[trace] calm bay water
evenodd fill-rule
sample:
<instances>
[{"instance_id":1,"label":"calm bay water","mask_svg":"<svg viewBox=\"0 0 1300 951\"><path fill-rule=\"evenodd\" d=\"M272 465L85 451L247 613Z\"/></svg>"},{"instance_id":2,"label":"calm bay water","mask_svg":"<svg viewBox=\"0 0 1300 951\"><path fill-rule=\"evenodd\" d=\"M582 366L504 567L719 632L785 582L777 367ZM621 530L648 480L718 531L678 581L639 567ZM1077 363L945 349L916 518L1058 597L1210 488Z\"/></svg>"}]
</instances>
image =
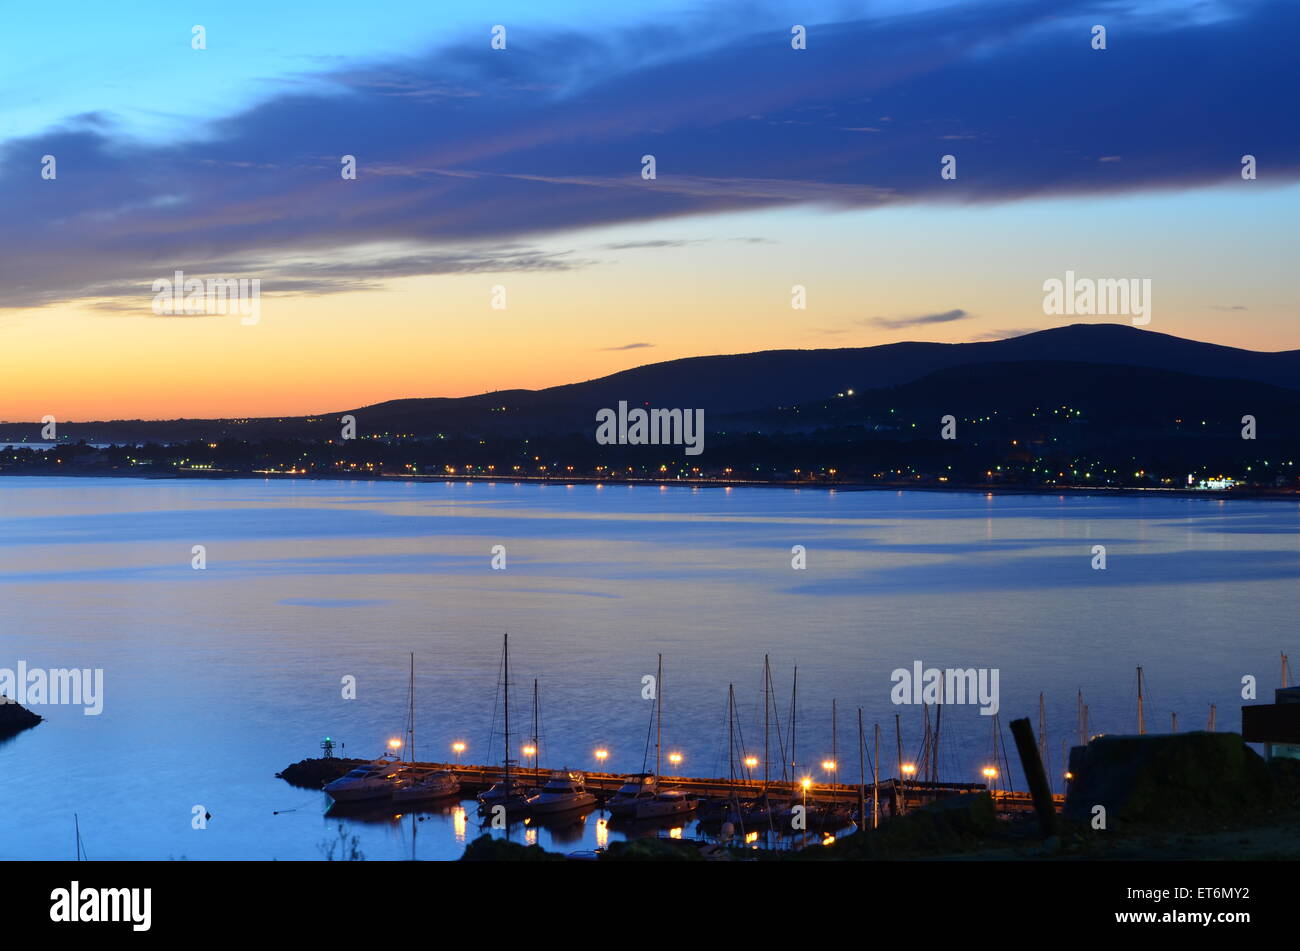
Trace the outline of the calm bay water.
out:
<instances>
[{"instance_id":1,"label":"calm bay water","mask_svg":"<svg viewBox=\"0 0 1300 951\"><path fill-rule=\"evenodd\" d=\"M831 699L840 711L836 744L842 779L858 780L857 708L868 728L881 724L883 774L895 774L894 716L899 713L908 759L920 746L921 709L890 702L891 672L898 667L988 667L1000 670L1001 720L1037 715L1039 692L1046 692L1052 772L1059 775L1061 740L1074 737L1076 690L1083 688L1094 732L1134 731L1136 664L1148 673L1148 728L1203 729L1210 704L1218 704L1219 729L1239 729L1240 677L1258 676L1263 700L1279 682L1279 650L1300 649L1293 624L1300 604L1300 506L1289 503L1170 498L655 487L375 482L9 478L0 480L0 666L104 668L104 713L85 717L79 707L35 707L48 721L0 745L0 859L73 858L73 813L78 815L89 858L317 859L338 830L324 794L292 787L273 775L333 736L345 755L372 758L404 727L409 652L416 652L416 757L449 760L453 741L466 742L465 762L500 761L501 738L490 739L502 631L511 632L515 722L530 731L532 678L539 680L544 766L594 769L593 749L608 748L610 770L641 770L650 712L640 686L663 652L666 747L682 753L684 775L726 775L726 685L734 682L746 743L761 749L763 654L770 654L783 730L787 728L793 667L799 665L797 760L816 780L832 747ZM457 858L481 829L470 803L395 818L390 807L340 820L368 859ZM944 779L974 782L991 749L991 720L969 705L944 710L941 762ZM512 837L568 852L618 838L597 812L559 827L513 830ZM1091 570L1092 545L1106 546L1108 569ZM491 548L506 546L508 569L491 571ZM207 830L190 828L195 804L212 814ZM791 546L807 547L807 570L791 569ZM192 545L206 546L207 570L191 569ZM357 677L357 700L341 699L341 678Z\"/></svg>"}]
</instances>

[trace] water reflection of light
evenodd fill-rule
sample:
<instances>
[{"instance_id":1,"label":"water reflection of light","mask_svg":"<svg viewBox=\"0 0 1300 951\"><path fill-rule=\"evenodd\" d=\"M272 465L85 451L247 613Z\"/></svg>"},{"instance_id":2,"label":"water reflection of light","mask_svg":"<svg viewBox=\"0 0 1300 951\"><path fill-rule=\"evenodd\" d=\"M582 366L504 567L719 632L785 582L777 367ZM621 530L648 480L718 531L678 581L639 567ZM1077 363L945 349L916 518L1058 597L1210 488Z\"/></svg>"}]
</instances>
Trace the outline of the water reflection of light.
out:
<instances>
[{"instance_id":1,"label":"water reflection of light","mask_svg":"<svg viewBox=\"0 0 1300 951\"><path fill-rule=\"evenodd\" d=\"M683 839L684 827L676 827L669 830L669 837L672 839Z\"/></svg>"},{"instance_id":2,"label":"water reflection of light","mask_svg":"<svg viewBox=\"0 0 1300 951\"><path fill-rule=\"evenodd\" d=\"M596 824L596 843L598 848L607 848L609 839L607 820L603 818L599 818Z\"/></svg>"},{"instance_id":3,"label":"water reflection of light","mask_svg":"<svg viewBox=\"0 0 1300 951\"><path fill-rule=\"evenodd\" d=\"M757 842L760 834L756 831L751 831L745 835L745 844L751 844Z\"/></svg>"},{"instance_id":4,"label":"water reflection of light","mask_svg":"<svg viewBox=\"0 0 1300 951\"><path fill-rule=\"evenodd\" d=\"M537 827L530 826L525 829L525 843L528 845L536 845L538 842L538 831Z\"/></svg>"},{"instance_id":5,"label":"water reflection of light","mask_svg":"<svg viewBox=\"0 0 1300 951\"><path fill-rule=\"evenodd\" d=\"M454 837L456 842L463 843L466 841L467 826L467 814L465 809L461 806L456 806L452 811Z\"/></svg>"}]
</instances>

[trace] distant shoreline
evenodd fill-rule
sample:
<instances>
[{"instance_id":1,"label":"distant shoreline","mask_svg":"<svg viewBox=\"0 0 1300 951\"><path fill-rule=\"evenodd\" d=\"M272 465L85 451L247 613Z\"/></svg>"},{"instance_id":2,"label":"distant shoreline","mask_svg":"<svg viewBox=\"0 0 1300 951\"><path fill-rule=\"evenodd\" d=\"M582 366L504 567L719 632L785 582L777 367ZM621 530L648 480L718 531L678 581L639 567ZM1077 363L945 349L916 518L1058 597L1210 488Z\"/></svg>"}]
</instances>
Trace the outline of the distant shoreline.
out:
<instances>
[{"instance_id":1,"label":"distant shoreline","mask_svg":"<svg viewBox=\"0 0 1300 951\"><path fill-rule=\"evenodd\" d=\"M392 473L365 474L317 473L256 473L209 471L186 471L167 473L136 473L117 470L69 469L58 473L0 470L0 477L91 478L130 478L144 480L182 480L189 479L222 480L373 482L434 482L504 484L646 486L677 486L699 488L749 488L954 493L993 495L1107 495L1111 496L1300 502L1300 490L1235 487L1223 490L1201 490L1182 488L1148 488L1101 486L1020 486L989 484L962 484L944 485L843 481L795 482L778 480L621 478L512 476L508 477L469 475Z\"/></svg>"}]
</instances>

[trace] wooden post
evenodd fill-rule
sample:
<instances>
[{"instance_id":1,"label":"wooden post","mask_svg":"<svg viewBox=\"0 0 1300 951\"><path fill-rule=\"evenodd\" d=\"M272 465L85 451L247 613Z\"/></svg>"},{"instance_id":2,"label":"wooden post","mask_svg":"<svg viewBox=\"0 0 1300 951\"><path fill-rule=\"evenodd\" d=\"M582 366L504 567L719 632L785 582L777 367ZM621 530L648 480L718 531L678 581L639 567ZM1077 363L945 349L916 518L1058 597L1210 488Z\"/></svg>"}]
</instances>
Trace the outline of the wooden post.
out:
<instances>
[{"instance_id":1,"label":"wooden post","mask_svg":"<svg viewBox=\"0 0 1300 951\"><path fill-rule=\"evenodd\" d=\"M1030 723L1029 718L1021 718L1010 722L1010 728L1016 744L1022 767L1027 779L1035 810L1039 820L1040 830L1044 837L1050 837L1056 833L1056 814L1053 800Z\"/></svg>"}]
</instances>

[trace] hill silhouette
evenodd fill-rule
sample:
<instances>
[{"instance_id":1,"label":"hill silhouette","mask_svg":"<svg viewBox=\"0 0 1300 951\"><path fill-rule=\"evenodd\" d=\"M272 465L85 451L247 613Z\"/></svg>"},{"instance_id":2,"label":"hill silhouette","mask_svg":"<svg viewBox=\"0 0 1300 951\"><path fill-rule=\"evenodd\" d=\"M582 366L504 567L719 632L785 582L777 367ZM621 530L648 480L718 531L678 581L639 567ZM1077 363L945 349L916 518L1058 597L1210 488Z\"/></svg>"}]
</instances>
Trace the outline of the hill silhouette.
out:
<instances>
[{"instance_id":1,"label":"hill silhouette","mask_svg":"<svg viewBox=\"0 0 1300 951\"><path fill-rule=\"evenodd\" d=\"M591 431L596 410L625 400L632 406L704 408L710 430L725 420L785 428L791 407L813 404L853 390L855 404L873 393L890 393L920 407L924 390L946 405L958 398L968 401L973 393L945 392L963 386L1017 400L1022 396L1052 402L1067 379L1041 369L1061 362L1094 368L1067 373L1070 385L1087 390L1101 367L1112 367L1106 387L1121 386L1131 400L1144 403L1142 387L1160 388L1145 395L1168 401L1239 391L1247 403L1260 385L1280 390L1300 390L1300 351L1257 352L1190 340L1121 324L1076 324L997 341L952 344L907 342L861 348L772 351L686 358L641 366L596 379L537 390L507 390L465 397L400 399L306 416L251 419L60 422L62 437L109 442L236 438L328 439L337 436L341 415L355 415L359 433L434 437L470 433L503 436ZM36 424L0 424L0 440L36 439ZM959 369L980 366L1001 368L986 374L962 375ZM1158 376L1162 372L1208 381L1196 383ZM1157 375L1118 372L1122 369L1155 371Z\"/></svg>"}]
</instances>

